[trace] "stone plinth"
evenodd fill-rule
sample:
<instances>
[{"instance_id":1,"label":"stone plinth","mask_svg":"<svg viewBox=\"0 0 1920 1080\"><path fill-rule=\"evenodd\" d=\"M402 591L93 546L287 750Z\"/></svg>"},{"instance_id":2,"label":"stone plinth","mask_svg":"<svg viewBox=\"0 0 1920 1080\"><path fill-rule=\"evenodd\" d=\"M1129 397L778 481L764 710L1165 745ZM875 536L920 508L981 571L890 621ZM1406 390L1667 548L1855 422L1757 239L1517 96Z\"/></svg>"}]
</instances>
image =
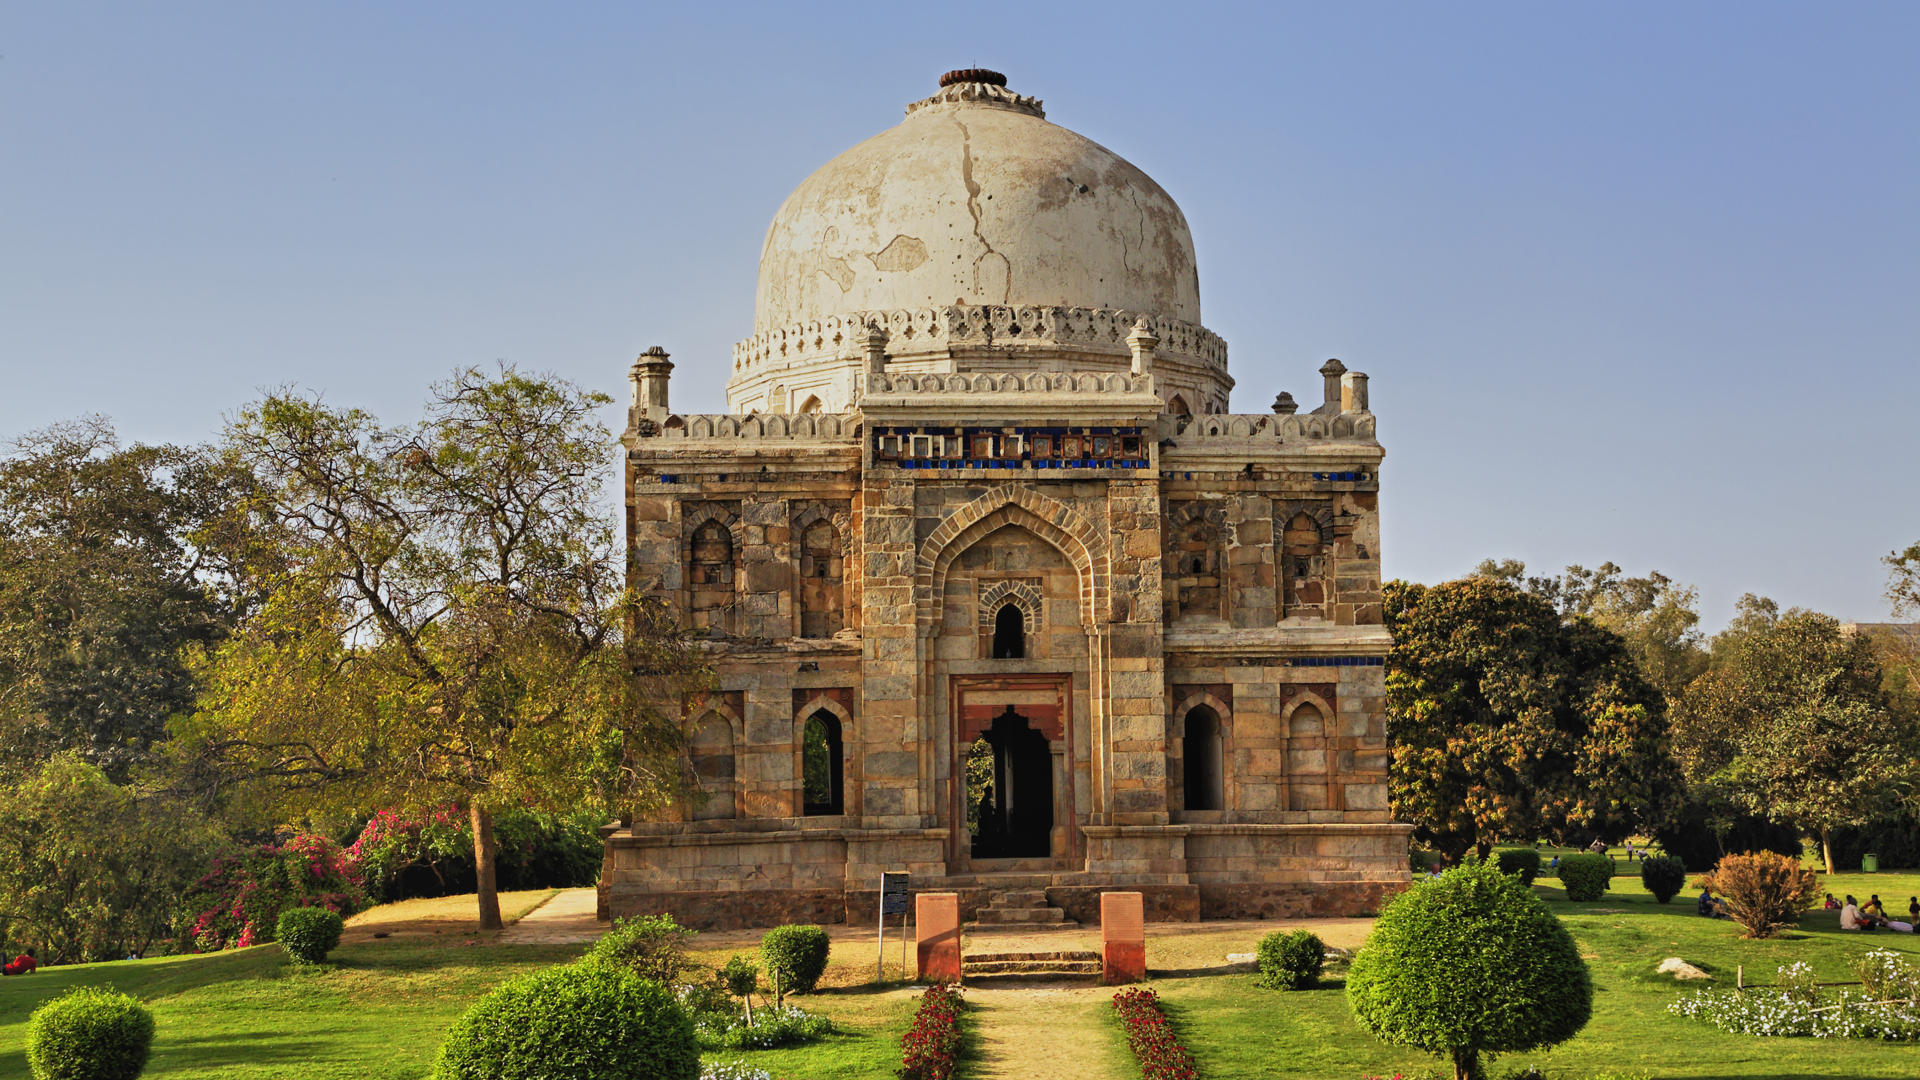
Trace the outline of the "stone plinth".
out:
<instances>
[{"instance_id":1,"label":"stone plinth","mask_svg":"<svg viewBox=\"0 0 1920 1080\"><path fill-rule=\"evenodd\" d=\"M1103 981L1110 986L1143 980L1146 973L1144 942L1144 901L1141 892L1105 892L1100 898L1103 970Z\"/></svg>"},{"instance_id":2,"label":"stone plinth","mask_svg":"<svg viewBox=\"0 0 1920 1080\"><path fill-rule=\"evenodd\" d=\"M955 893L923 893L915 897L915 911L917 954L917 968L920 982L959 983L962 973L962 957L960 943L959 895Z\"/></svg>"}]
</instances>

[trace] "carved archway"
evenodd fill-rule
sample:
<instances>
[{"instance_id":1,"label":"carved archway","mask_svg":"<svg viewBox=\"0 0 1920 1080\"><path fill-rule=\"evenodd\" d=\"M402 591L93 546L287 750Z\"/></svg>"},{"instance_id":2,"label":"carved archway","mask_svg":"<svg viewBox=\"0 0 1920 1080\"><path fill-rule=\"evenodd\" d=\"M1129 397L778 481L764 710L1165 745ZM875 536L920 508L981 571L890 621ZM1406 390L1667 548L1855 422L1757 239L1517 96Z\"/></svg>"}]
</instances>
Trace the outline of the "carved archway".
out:
<instances>
[{"instance_id":1,"label":"carved archway","mask_svg":"<svg viewBox=\"0 0 1920 1080\"><path fill-rule=\"evenodd\" d=\"M917 561L915 581L916 616L922 632L940 624L946 575L953 561L977 541L1007 525L1015 525L1028 530L1063 553L1081 579L1081 621L1090 633L1098 623L1098 601L1105 599L1108 589L1108 551L1103 536L1086 518L1070 506L1027 488L1009 484L998 486L959 508L937 527L922 546Z\"/></svg>"}]
</instances>

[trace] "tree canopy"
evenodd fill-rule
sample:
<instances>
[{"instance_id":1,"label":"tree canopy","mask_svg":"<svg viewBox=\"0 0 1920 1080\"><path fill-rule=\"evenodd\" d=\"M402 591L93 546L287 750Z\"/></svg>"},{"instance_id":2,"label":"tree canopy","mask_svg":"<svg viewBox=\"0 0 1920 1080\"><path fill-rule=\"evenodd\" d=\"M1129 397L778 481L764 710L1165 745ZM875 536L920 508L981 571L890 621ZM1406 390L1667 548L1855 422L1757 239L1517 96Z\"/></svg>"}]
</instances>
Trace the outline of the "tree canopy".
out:
<instances>
[{"instance_id":1,"label":"tree canopy","mask_svg":"<svg viewBox=\"0 0 1920 1080\"><path fill-rule=\"evenodd\" d=\"M472 816L482 928L499 926L491 815L507 806L562 810L595 803L611 811L664 798L674 787L682 698L707 680L704 658L661 613L624 593L619 550L600 495L615 443L592 414L607 400L564 382L504 369L494 375L470 368L434 388L421 422L388 428L363 412L288 393L273 394L241 413L228 432L231 458L257 476L248 568L271 598L211 655L200 712L180 729L189 771L208 785L236 778L272 780L274 791L303 790L364 811L385 806L419 809L455 802Z\"/></svg>"},{"instance_id":2,"label":"tree canopy","mask_svg":"<svg viewBox=\"0 0 1920 1080\"><path fill-rule=\"evenodd\" d=\"M0 774L23 776L56 753L73 752L122 780L164 734L168 717L192 706L196 689L187 661L189 649L216 641L230 623L237 605L216 544L207 544L244 480L204 451L165 446L121 446L105 419L92 417L26 435L0 463Z\"/></svg>"},{"instance_id":3,"label":"tree canopy","mask_svg":"<svg viewBox=\"0 0 1920 1080\"><path fill-rule=\"evenodd\" d=\"M1418 836L1452 859L1498 840L1543 835L1579 839L1596 834L1616 838L1662 814L1674 788L1662 695L1641 676L1622 638L1581 615L1566 619L1546 600L1502 579L1476 576L1432 586L1391 581L1385 591L1387 624L1394 634L1386 680L1391 796L1397 817L1416 824Z\"/></svg>"},{"instance_id":4,"label":"tree canopy","mask_svg":"<svg viewBox=\"0 0 1920 1080\"><path fill-rule=\"evenodd\" d=\"M1915 784L1920 737L1913 719L1889 708L1873 644L1866 635L1845 632L1835 618L1797 608L1781 614L1774 602L1749 595L1741 599L1735 619L1713 642L1711 668L1691 684L1674 712L1674 755L1691 786L1752 814L1792 824L1821 839L1829 874L1833 869L1830 835L1835 829L1890 817Z\"/></svg>"}]
</instances>

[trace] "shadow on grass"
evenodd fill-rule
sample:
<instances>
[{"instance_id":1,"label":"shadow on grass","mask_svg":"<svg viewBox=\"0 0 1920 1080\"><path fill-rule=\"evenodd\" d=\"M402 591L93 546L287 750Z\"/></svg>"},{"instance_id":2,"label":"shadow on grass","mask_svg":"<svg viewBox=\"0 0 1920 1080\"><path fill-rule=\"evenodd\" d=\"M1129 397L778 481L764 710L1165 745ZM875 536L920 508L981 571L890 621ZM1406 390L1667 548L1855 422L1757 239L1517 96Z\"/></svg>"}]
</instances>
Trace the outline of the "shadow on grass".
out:
<instances>
[{"instance_id":1,"label":"shadow on grass","mask_svg":"<svg viewBox=\"0 0 1920 1080\"><path fill-rule=\"evenodd\" d=\"M302 1062L312 1063L323 1059L338 1045L322 1039L288 1039L284 1032L241 1032L182 1037L165 1037L155 1042L153 1064L166 1068L191 1068L196 1070L244 1065Z\"/></svg>"}]
</instances>

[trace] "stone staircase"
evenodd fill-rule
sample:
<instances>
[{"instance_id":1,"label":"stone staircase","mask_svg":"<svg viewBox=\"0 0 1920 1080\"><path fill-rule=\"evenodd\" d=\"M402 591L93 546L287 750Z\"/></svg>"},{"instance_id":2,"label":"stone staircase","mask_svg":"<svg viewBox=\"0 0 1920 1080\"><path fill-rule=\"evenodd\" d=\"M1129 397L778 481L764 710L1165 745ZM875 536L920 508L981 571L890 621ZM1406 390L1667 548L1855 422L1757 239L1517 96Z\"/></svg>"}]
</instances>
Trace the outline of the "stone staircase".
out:
<instances>
[{"instance_id":1,"label":"stone staircase","mask_svg":"<svg viewBox=\"0 0 1920 1080\"><path fill-rule=\"evenodd\" d=\"M1099 953L1091 951L1046 951L966 954L963 959L963 982L971 983L977 980L1077 980L1098 978L1102 972L1102 963Z\"/></svg>"},{"instance_id":2,"label":"stone staircase","mask_svg":"<svg viewBox=\"0 0 1920 1080\"><path fill-rule=\"evenodd\" d=\"M977 909L976 920L971 926L977 929L992 928L1051 929L1078 927L1078 923L1066 920L1065 912L1048 904L1045 890L1032 887L994 891L988 904Z\"/></svg>"}]
</instances>

